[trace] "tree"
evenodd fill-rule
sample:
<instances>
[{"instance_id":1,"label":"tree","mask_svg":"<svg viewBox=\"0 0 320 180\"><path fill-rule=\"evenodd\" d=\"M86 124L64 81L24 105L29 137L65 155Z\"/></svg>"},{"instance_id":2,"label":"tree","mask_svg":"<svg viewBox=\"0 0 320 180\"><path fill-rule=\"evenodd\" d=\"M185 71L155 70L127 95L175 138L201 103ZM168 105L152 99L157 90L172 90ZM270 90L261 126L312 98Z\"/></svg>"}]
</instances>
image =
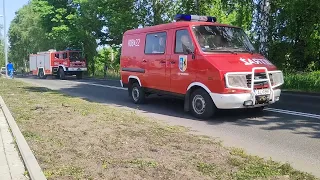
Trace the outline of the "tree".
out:
<instances>
[{"instance_id":1,"label":"tree","mask_svg":"<svg viewBox=\"0 0 320 180\"><path fill-rule=\"evenodd\" d=\"M117 53L115 62L119 62L123 34L128 30L148 26L171 22L176 14L181 13L200 15L208 15L217 17L218 22L241 27L247 33L257 49L273 62L281 68L295 70L312 70L319 69L320 53L320 35L319 31L320 25L320 4L315 0L295 0L289 1L277 0L155 0L41 0L31 0L28 4L19 10L10 26L9 37L11 43L9 58L23 66L27 61L29 54L54 48L60 50L71 47L83 50L88 62L89 71L94 75L96 62L98 54L96 50L99 45L112 47Z\"/></svg>"},{"instance_id":2,"label":"tree","mask_svg":"<svg viewBox=\"0 0 320 180\"><path fill-rule=\"evenodd\" d=\"M270 47L269 54L270 52L269 58L273 59L277 64L278 66L287 70L299 71L320 69L319 63L320 59L320 5L317 0L295 0L289 1L277 0L273 0L271 4L269 34L270 34L268 47Z\"/></svg>"},{"instance_id":3,"label":"tree","mask_svg":"<svg viewBox=\"0 0 320 180\"><path fill-rule=\"evenodd\" d=\"M48 39L45 34L45 32L40 23L41 18L35 10L35 5L32 1L26 5L22 7L19 11L17 11L15 17L10 25L9 32L8 34L11 47L10 48L9 58L18 66L24 67L28 59L30 53L34 53L41 50L49 47Z\"/></svg>"}]
</instances>

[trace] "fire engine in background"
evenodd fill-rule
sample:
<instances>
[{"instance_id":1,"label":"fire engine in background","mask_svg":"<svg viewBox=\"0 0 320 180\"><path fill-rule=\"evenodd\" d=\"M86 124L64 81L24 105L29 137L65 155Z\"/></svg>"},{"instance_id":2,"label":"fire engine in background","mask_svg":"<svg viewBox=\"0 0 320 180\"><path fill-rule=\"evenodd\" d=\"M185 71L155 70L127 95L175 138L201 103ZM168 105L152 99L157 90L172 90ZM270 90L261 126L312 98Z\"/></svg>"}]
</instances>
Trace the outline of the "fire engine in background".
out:
<instances>
[{"instance_id":1,"label":"fire engine in background","mask_svg":"<svg viewBox=\"0 0 320 180\"><path fill-rule=\"evenodd\" d=\"M174 95L172 96L184 99L184 107L185 111L191 111L194 116L198 118L208 118L215 114L217 109L226 109L249 108L259 111L263 110L265 106L272 104L278 101L281 93L280 87L283 83L283 74L268 60L256 51L252 44L245 33L241 28L223 24L217 23L215 17L179 14L175 18L177 22L170 23L126 31L123 36L121 57L120 61L121 73L121 83L123 87L128 87L129 95L134 103L143 103L147 95L154 94Z\"/></svg>"},{"instance_id":2,"label":"fire engine in background","mask_svg":"<svg viewBox=\"0 0 320 180\"><path fill-rule=\"evenodd\" d=\"M29 64L30 72L34 75L38 76L39 78L44 79L48 76L52 75L60 79L65 79L66 75L76 75L77 79L82 79L83 73L85 71L87 71L86 60L82 55L82 51L74 50L67 49L63 51L50 50L42 52L38 52L37 54L30 54L29 59Z\"/></svg>"}]
</instances>

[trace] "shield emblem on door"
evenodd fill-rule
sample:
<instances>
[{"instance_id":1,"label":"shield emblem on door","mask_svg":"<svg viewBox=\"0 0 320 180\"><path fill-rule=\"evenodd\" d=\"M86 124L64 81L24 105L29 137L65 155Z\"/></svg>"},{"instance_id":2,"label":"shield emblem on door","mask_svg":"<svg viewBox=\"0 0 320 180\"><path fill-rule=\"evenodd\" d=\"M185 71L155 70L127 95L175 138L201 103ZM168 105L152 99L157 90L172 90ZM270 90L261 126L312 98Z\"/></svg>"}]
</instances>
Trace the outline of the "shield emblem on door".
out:
<instances>
[{"instance_id":1,"label":"shield emblem on door","mask_svg":"<svg viewBox=\"0 0 320 180\"><path fill-rule=\"evenodd\" d=\"M179 58L179 70L182 72L186 71L187 67L187 56L185 55L180 55Z\"/></svg>"}]
</instances>

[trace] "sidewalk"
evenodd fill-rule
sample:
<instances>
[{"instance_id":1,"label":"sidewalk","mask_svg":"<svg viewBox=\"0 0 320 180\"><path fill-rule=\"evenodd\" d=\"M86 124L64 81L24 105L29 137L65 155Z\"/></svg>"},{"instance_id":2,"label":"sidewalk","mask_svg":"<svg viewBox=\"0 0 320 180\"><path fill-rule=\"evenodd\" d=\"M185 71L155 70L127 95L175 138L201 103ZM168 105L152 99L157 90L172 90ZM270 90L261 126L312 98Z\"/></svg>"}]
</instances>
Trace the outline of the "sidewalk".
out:
<instances>
[{"instance_id":1,"label":"sidewalk","mask_svg":"<svg viewBox=\"0 0 320 180\"><path fill-rule=\"evenodd\" d=\"M19 156L18 151L15 146L11 132L10 132L8 124L1 107L0 108L0 180L27 180L26 176L24 176L25 171L26 171L23 163L21 158Z\"/></svg>"}]
</instances>

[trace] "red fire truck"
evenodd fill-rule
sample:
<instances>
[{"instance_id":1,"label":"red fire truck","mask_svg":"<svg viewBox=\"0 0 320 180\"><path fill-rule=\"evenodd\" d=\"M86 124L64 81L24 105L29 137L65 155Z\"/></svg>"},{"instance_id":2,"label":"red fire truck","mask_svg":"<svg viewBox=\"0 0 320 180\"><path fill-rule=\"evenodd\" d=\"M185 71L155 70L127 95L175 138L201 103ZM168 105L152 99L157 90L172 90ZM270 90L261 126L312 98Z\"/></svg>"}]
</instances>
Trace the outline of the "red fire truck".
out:
<instances>
[{"instance_id":1,"label":"red fire truck","mask_svg":"<svg viewBox=\"0 0 320 180\"><path fill-rule=\"evenodd\" d=\"M68 49L63 51L50 50L42 52L38 52L37 54L30 54L29 59L29 64L30 72L34 75L38 76L39 78L44 79L48 76L52 75L60 79L65 79L65 75L76 75L77 79L81 79L84 71L87 71L86 60L82 55L82 52L77 50L72 50Z\"/></svg>"}]
</instances>

